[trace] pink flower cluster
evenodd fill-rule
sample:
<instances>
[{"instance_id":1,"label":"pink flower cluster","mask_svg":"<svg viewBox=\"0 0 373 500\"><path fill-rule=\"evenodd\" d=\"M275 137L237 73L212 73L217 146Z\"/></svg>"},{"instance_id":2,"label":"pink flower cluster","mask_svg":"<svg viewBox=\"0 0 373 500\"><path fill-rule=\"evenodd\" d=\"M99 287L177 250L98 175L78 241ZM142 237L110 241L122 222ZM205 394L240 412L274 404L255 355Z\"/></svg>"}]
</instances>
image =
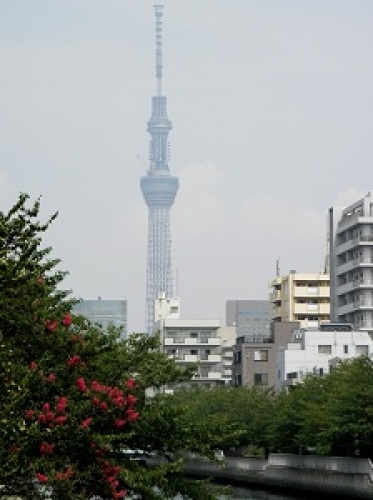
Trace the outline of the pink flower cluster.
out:
<instances>
[{"instance_id":1,"label":"pink flower cluster","mask_svg":"<svg viewBox=\"0 0 373 500\"><path fill-rule=\"evenodd\" d=\"M56 412L52 411L50 403L46 402L42 405L42 408L40 412L36 414L34 410L30 409L25 412L25 420L29 421L34 419L40 424L44 424L50 427L53 425L62 425L66 423L68 419L66 415L62 415L65 411L67 403L67 399L64 395L58 398L56 405Z\"/></svg>"},{"instance_id":2,"label":"pink flower cluster","mask_svg":"<svg viewBox=\"0 0 373 500\"><path fill-rule=\"evenodd\" d=\"M44 324L45 328L48 332L53 332L57 329L59 324L57 320L53 320L47 319ZM62 326L66 328L68 328L72 323L72 318L71 316L68 312L63 318L61 322Z\"/></svg>"},{"instance_id":3,"label":"pink flower cluster","mask_svg":"<svg viewBox=\"0 0 373 500\"><path fill-rule=\"evenodd\" d=\"M99 408L103 411L107 411L109 408L109 404L115 407L122 408L126 408L124 418L117 418L114 424L116 428L120 428L124 426L127 421L134 422L138 419L139 413L134 410L134 406L138 399L132 394L125 394L124 391L115 386L109 386L101 384L96 381L92 381L90 385L91 391L97 393L97 395L92 397L92 401L93 405ZM125 385L128 389L128 384L132 389L135 387L135 383L134 379L125 382ZM103 396L108 402L102 399Z\"/></svg>"},{"instance_id":4,"label":"pink flower cluster","mask_svg":"<svg viewBox=\"0 0 373 500\"><path fill-rule=\"evenodd\" d=\"M103 475L105 480L109 485L112 496L113 499L117 500L125 497L127 492L125 489L117 490L120 486L120 481L119 483L118 475L121 469L119 466L113 466L107 461L102 462Z\"/></svg>"}]
</instances>

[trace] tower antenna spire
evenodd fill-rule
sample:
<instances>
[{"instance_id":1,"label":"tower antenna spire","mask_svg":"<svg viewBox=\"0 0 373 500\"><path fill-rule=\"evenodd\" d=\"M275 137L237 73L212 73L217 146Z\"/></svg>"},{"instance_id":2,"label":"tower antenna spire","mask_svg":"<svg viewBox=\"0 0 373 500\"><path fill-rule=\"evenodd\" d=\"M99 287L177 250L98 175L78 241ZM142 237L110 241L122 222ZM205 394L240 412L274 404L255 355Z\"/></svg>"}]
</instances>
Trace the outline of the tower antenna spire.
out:
<instances>
[{"instance_id":1,"label":"tower antenna spire","mask_svg":"<svg viewBox=\"0 0 373 500\"><path fill-rule=\"evenodd\" d=\"M163 64L162 41L163 30L162 32L162 26L163 10L164 6L160 4L157 4L153 6L155 10L156 30L156 70L157 88L157 92L158 96L162 95L162 86Z\"/></svg>"},{"instance_id":2,"label":"tower antenna spire","mask_svg":"<svg viewBox=\"0 0 373 500\"><path fill-rule=\"evenodd\" d=\"M150 163L148 172L140 181L141 190L148 208L148 245L146 274L147 278L146 311L146 331L151 335L154 331L154 305L160 293L167 298L173 298L172 245L170 223L170 212L179 187L179 179L171 175L169 165L169 150L168 135L172 128L171 122L167 116L167 98L162 93L162 31L163 5L154 5L156 25L156 69L157 91L156 95L152 97L152 110L150 119L147 124L147 130L150 136L149 159Z\"/></svg>"}]
</instances>

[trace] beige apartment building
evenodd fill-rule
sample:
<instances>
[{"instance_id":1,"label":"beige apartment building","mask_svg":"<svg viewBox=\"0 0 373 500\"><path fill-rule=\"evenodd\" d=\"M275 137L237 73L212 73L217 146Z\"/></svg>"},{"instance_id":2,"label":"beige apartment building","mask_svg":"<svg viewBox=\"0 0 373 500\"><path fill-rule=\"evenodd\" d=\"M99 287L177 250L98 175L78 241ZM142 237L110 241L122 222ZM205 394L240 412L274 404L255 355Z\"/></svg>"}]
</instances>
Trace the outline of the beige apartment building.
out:
<instances>
[{"instance_id":1,"label":"beige apartment building","mask_svg":"<svg viewBox=\"0 0 373 500\"><path fill-rule=\"evenodd\" d=\"M270 284L270 288L271 320L276 322L287 321L295 321L299 322L301 328L317 328L321 323L330 321L330 281L328 273L299 273L295 271L291 271L288 275L276 277Z\"/></svg>"}]
</instances>

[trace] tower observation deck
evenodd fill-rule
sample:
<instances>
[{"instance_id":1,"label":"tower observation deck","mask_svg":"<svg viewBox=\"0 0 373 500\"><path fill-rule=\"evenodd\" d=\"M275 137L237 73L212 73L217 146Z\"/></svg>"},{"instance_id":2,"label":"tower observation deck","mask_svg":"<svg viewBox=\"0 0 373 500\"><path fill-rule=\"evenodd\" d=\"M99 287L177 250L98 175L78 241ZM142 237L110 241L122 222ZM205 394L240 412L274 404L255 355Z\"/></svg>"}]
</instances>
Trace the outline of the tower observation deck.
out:
<instances>
[{"instance_id":1,"label":"tower observation deck","mask_svg":"<svg viewBox=\"0 0 373 500\"><path fill-rule=\"evenodd\" d=\"M157 93L152 98L152 113L147 125L147 130L150 135L149 159L150 163L148 172L140 181L140 186L146 203L148 207L148 231L147 264L146 276L147 280L146 303L146 330L148 334L152 334L154 329L154 309L155 301L161 292L171 299L173 295L172 248L170 225L170 211L175 199L179 185L179 179L170 174L169 164L169 148L168 135L173 126L167 116L167 99L162 93L162 75L163 71L162 58L162 29L163 5L155 5L156 35L156 73Z\"/></svg>"}]
</instances>

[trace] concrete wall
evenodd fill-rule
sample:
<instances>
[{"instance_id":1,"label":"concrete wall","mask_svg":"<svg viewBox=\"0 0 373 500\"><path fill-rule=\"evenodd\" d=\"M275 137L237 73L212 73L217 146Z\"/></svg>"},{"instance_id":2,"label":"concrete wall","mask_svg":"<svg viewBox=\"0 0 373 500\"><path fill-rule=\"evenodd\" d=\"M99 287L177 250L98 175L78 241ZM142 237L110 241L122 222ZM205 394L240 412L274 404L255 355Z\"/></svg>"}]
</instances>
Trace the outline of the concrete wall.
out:
<instances>
[{"instance_id":1,"label":"concrete wall","mask_svg":"<svg viewBox=\"0 0 373 500\"><path fill-rule=\"evenodd\" d=\"M258 459L226 458L217 463L206 460L195 458L186 462L185 471L188 475L203 477L211 477L227 483L231 482L261 487L276 488L280 490L293 490L339 496L347 498L366 499L373 499L373 472L372 463L367 459L335 457L304 456L280 454L271 454L267 460Z\"/></svg>"}]
</instances>

